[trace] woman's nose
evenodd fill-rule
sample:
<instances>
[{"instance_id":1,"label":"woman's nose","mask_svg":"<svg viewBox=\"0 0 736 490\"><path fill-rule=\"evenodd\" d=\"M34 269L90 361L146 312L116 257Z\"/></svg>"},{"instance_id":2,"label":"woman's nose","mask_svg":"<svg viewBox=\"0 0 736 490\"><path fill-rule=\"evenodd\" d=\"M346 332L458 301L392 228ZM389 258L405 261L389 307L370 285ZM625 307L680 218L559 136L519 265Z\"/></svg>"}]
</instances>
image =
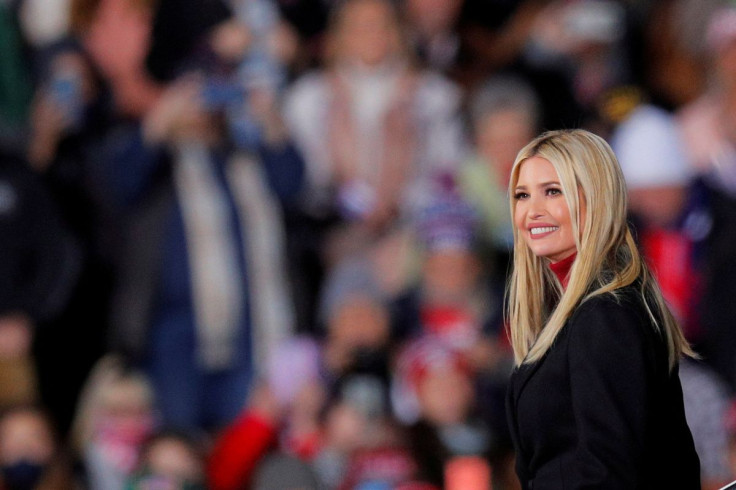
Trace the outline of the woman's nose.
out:
<instances>
[{"instance_id":1,"label":"woman's nose","mask_svg":"<svg viewBox=\"0 0 736 490\"><path fill-rule=\"evenodd\" d=\"M527 212L528 217L533 219L538 218L544 215L544 208L543 204L539 199L531 198L529 201L528 214Z\"/></svg>"}]
</instances>

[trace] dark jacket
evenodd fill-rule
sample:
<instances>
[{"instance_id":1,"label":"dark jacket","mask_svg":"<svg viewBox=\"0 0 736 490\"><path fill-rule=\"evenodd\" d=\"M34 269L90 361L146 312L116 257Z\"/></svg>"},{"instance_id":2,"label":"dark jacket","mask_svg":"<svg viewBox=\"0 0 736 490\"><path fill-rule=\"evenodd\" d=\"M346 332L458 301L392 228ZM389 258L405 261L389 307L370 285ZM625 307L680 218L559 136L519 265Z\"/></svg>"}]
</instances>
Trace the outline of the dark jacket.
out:
<instances>
[{"instance_id":1,"label":"dark jacket","mask_svg":"<svg viewBox=\"0 0 736 490\"><path fill-rule=\"evenodd\" d=\"M669 370L665 339L652 324L644 306L633 287L620 289L618 296L606 294L592 298L578 307L561 331L554 344L540 361L523 365L513 372L507 400L510 427L517 455L517 473L524 489L544 490L549 489L672 489L687 490L700 488L699 462L685 418L682 391L677 369Z\"/></svg>"},{"instance_id":2,"label":"dark jacket","mask_svg":"<svg viewBox=\"0 0 736 490\"><path fill-rule=\"evenodd\" d=\"M61 221L58 210L40 179L27 167L26 162L17 157L0 152L0 316L19 312L28 315L34 322L54 318L65 307L70 294L77 281L79 269L79 252L75 242Z\"/></svg>"}]
</instances>

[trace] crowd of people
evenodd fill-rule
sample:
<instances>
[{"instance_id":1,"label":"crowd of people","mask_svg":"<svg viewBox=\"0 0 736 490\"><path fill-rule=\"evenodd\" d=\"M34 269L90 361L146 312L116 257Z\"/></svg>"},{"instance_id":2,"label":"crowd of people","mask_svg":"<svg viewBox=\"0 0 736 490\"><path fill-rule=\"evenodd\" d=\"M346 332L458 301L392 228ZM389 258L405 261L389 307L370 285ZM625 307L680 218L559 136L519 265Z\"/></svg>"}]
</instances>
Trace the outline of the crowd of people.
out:
<instances>
[{"instance_id":1,"label":"crowd of people","mask_svg":"<svg viewBox=\"0 0 736 490\"><path fill-rule=\"evenodd\" d=\"M680 361L687 419L700 457L703 489L716 489L736 478L736 312L731 307L736 287L736 4L713 0L0 0L0 489L464 489L519 489L503 399L514 363L503 313L513 240L507 190L512 165L520 149L543 130L585 128L610 141L627 179L631 227L666 299L699 358Z\"/></svg>"}]
</instances>

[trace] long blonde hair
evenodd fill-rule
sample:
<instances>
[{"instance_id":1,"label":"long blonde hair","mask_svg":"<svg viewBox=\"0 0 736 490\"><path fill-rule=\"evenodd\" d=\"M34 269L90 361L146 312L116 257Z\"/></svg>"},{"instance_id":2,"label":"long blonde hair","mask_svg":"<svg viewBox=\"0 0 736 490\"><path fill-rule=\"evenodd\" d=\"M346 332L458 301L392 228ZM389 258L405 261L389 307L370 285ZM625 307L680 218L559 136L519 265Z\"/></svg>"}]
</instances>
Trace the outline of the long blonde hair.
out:
<instances>
[{"instance_id":1,"label":"long blonde hair","mask_svg":"<svg viewBox=\"0 0 736 490\"><path fill-rule=\"evenodd\" d=\"M521 165L528 159L536 156L548 160L557 172L570 213L577 251L566 290L548 266L548 260L534 255L524 241L518 228L514 225L514 250L513 271L507 292L508 304L507 317L516 364L539 361L552 345L567 320L581 303L592 297L606 293L616 294L617 290L638 281L638 291L655 327L664 333L667 341L670 368L674 367L682 354L695 356L667 305L657 283L642 258L627 223L627 195L624 177L614 154L605 140L587 131L578 129L547 132L534 139L520 151L513 166L509 186L509 195L513 196ZM584 222L580 222L580 196L585 200ZM516 201L511 197L510 206L513 218Z\"/></svg>"}]
</instances>

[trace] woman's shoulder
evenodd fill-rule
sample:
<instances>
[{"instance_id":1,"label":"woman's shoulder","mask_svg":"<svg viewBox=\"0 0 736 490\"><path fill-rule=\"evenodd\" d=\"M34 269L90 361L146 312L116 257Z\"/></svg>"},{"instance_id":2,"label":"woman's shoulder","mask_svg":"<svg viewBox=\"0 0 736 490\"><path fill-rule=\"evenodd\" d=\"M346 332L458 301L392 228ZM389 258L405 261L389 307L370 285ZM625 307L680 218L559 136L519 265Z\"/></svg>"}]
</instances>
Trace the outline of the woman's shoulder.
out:
<instances>
[{"instance_id":1,"label":"woman's shoulder","mask_svg":"<svg viewBox=\"0 0 736 490\"><path fill-rule=\"evenodd\" d=\"M643 299L636 288L623 288L613 293L604 293L590 297L579 306L566 325L567 350L569 357L587 365L606 366L618 371L622 362L640 366L647 366L654 371L662 369L664 373L667 369L667 354L666 341L650 316Z\"/></svg>"},{"instance_id":2,"label":"woman's shoulder","mask_svg":"<svg viewBox=\"0 0 736 490\"><path fill-rule=\"evenodd\" d=\"M594 336L631 341L636 339L640 341L651 338L657 331L643 298L638 290L633 286L627 286L614 291L594 295L587 298L581 303L570 318L569 324L572 335L579 337Z\"/></svg>"},{"instance_id":3,"label":"woman's shoulder","mask_svg":"<svg viewBox=\"0 0 736 490\"><path fill-rule=\"evenodd\" d=\"M612 308L614 309L625 308L623 309L640 306L644 306L641 294L634 283L627 286L621 287L614 290L602 293L590 293L581 303L579 309L583 310L593 308Z\"/></svg>"}]
</instances>

